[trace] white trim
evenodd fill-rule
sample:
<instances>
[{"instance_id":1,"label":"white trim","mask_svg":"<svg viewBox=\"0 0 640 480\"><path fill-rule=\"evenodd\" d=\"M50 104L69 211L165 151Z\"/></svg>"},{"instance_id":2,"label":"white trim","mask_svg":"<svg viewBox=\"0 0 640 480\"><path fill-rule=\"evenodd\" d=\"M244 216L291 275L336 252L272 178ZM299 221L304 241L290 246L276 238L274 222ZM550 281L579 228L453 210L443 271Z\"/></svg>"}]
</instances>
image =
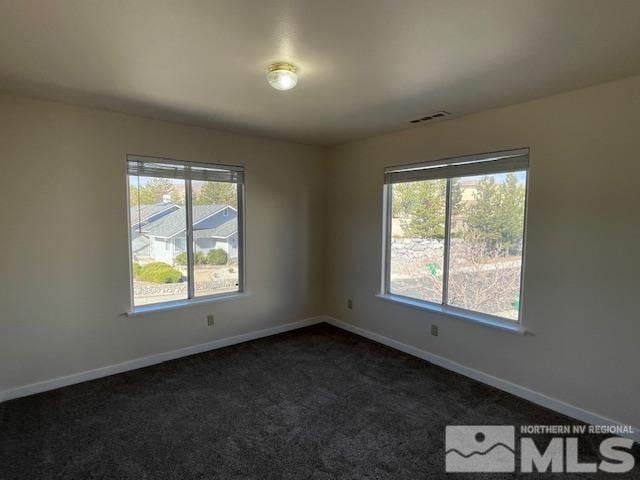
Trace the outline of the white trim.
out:
<instances>
[{"instance_id":1,"label":"white trim","mask_svg":"<svg viewBox=\"0 0 640 480\"><path fill-rule=\"evenodd\" d=\"M592 425L623 426L628 424L605 417L514 383L463 365L451 360L390 338L377 333L334 318L326 316L325 321L337 327L422 359L439 366L501 390L575 419ZM632 426L634 433L627 436L640 444L640 427Z\"/></svg>"},{"instance_id":2,"label":"white trim","mask_svg":"<svg viewBox=\"0 0 640 480\"><path fill-rule=\"evenodd\" d=\"M403 305L420 310L428 311L469 321L479 324L500 329L505 331L522 335L527 333L521 323L516 322L503 319L499 317L454 307L450 305L439 304L394 294L377 294L376 297L386 301Z\"/></svg>"},{"instance_id":3,"label":"white trim","mask_svg":"<svg viewBox=\"0 0 640 480\"><path fill-rule=\"evenodd\" d=\"M131 317L150 314L159 312L175 310L203 304L215 303L217 302L242 299L248 297L250 293L237 290L237 291L216 294L199 297L150 304L134 307L125 313L127 316Z\"/></svg>"},{"instance_id":4,"label":"white trim","mask_svg":"<svg viewBox=\"0 0 640 480\"><path fill-rule=\"evenodd\" d=\"M2 391L0 389L0 402L35 394L71 385L141 368L161 363L167 361L261 338L316 324L325 321L325 316L317 316L290 323L216 340L209 342L151 355L115 364L21 386Z\"/></svg>"},{"instance_id":5,"label":"white trim","mask_svg":"<svg viewBox=\"0 0 640 480\"><path fill-rule=\"evenodd\" d=\"M381 292L377 297L416 308L436 312L521 334L527 333L523 325L524 277L526 254L528 214L528 201L530 186L530 147L473 155L468 155L406 165L384 167L383 221L383 250ZM450 305L448 296L450 268L451 190L451 179L468 174L479 174L484 171L478 166L487 162L498 160L512 162L522 160L525 164L514 170L504 167L496 169L490 168L487 174L497 174L523 170L526 174L522 234L522 253L520 259L520 275L518 316L517 327L512 326L511 322L500 317L457 307ZM392 188L395 183L406 181L446 179L445 228L442 302L438 304L391 293L390 282L391 247L392 241ZM413 171L425 171L434 166L449 173L441 175L392 181L389 175L403 175ZM459 168L462 164L470 168L469 172L452 172L451 169Z\"/></svg>"},{"instance_id":6,"label":"white trim","mask_svg":"<svg viewBox=\"0 0 640 480\"><path fill-rule=\"evenodd\" d=\"M0 403L5 401L43 392L149 366L167 361L281 333L324 322L398 350L491 386L567 416L592 425L605 425L622 426L626 424L594 413L511 382L460 364L448 359L368 330L326 315L321 315L299 321L225 338L166 352L151 355L95 369L25 385L0 392ZM628 437L640 443L640 428L633 426L634 433Z\"/></svg>"}]
</instances>

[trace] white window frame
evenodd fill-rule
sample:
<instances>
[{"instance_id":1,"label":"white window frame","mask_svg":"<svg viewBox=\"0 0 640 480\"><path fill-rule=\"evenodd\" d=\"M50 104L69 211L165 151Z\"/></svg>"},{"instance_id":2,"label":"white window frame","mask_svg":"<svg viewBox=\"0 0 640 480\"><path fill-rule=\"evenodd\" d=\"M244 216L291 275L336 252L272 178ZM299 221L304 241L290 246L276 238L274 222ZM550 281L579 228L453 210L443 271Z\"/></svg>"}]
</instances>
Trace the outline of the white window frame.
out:
<instances>
[{"instance_id":1,"label":"white window frame","mask_svg":"<svg viewBox=\"0 0 640 480\"><path fill-rule=\"evenodd\" d=\"M171 310L206 303L230 300L247 297L246 282L245 216L245 178L246 174L243 166L215 164L172 159L163 157L129 154L125 160L125 172L127 204L127 218L129 265L130 305L127 316L134 316L166 310ZM236 291L209 295L195 296L194 273L194 256L192 210L192 178L185 178L186 242L188 278L187 299L176 300L136 306L134 299L131 219L130 176L128 169L129 162L133 159L151 163L173 164L180 167L188 167L226 170L241 175L242 180L236 184L237 188L237 217L238 229L237 233L238 265L238 287Z\"/></svg>"},{"instance_id":2,"label":"white window frame","mask_svg":"<svg viewBox=\"0 0 640 480\"><path fill-rule=\"evenodd\" d=\"M384 171L383 202L382 263L380 292L377 296L381 299L415 308L466 320L520 334L525 334L523 318L524 290L524 278L526 247L529 186L530 182L529 167L529 147L511 150L449 158L414 164L386 167ZM453 306L447 303L448 297L448 284L450 253L450 232L451 210L450 200L451 188L451 179L462 176L505 173L524 170L528 173L525 188L525 195L522 254L520 270L520 298L518 320L514 321L493 315ZM392 189L394 176L411 180L446 179L445 230L443 268L443 289L442 302L438 303L392 293L390 287L390 272L392 233Z\"/></svg>"}]
</instances>

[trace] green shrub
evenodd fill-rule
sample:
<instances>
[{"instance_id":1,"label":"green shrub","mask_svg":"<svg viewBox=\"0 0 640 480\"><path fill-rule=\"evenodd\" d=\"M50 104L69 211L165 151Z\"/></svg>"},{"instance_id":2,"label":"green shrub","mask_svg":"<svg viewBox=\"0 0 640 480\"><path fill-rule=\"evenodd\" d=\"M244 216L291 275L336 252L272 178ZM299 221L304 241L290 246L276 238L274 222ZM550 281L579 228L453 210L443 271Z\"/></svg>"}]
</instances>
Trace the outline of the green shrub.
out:
<instances>
[{"instance_id":1,"label":"green shrub","mask_svg":"<svg viewBox=\"0 0 640 480\"><path fill-rule=\"evenodd\" d=\"M141 265L135 262L133 262L132 267L132 271L134 278L137 278L142 268Z\"/></svg>"},{"instance_id":2,"label":"green shrub","mask_svg":"<svg viewBox=\"0 0 640 480\"><path fill-rule=\"evenodd\" d=\"M204 252L200 251L194 253L194 261L195 265L204 265L208 263L207 256Z\"/></svg>"},{"instance_id":3,"label":"green shrub","mask_svg":"<svg viewBox=\"0 0 640 480\"><path fill-rule=\"evenodd\" d=\"M228 256L227 252L222 249L213 249L208 252L207 259L208 263L212 265L225 265L228 260Z\"/></svg>"},{"instance_id":4,"label":"green shrub","mask_svg":"<svg viewBox=\"0 0 640 480\"><path fill-rule=\"evenodd\" d=\"M175 256L175 263L178 265L182 266L186 266L187 264L187 252L182 252Z\"/></svg>"},{"instance_id":5,"label":"green shrub","mask_svg":"<svg viewBox=\"0 0 640 480\"><path fill-rule=\"evenodd\" d=\"M203 252L199 251L194 253L194 263L197 265L203 265L207 263L207 256ZM176 264L182 266L187 266L187 252L182 252L176 256L175 259Z\"/></svg>"},{"instance_id":6,"label":"green shrub","mask_svg":"<svg viewBox=\"0 0 640 480\"><path fill-rule=\"evenodd\" d=\"M182 279L182 273L163 262L154 262L141 267L137 277L139 280L154 283L179 283Z\"/></svg>"}]
</instances>

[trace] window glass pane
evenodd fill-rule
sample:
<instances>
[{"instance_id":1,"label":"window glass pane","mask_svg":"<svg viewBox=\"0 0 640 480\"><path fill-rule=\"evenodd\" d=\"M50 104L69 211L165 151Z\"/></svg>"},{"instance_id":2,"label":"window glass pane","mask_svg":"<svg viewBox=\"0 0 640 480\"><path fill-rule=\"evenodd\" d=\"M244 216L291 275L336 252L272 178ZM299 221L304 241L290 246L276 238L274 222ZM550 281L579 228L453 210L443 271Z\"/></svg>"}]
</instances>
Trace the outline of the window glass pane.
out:
<instances>
[{"instance_id":1,"label":"window glass pane","mask_svg":"<svg viewBox=\"0 0 640 480\"><path fill-rule=\"evenodd\" d=\"M527 174L523 172L466 177L452 180L452 209L448 301L450 305L517 321L519 317L520 291L526 186Z\"/></svg>"},{"instance_id":2,"label":"window glass pane","mask_svg":"<svg viewBox=\"0 0 640 480\"><path fill-rule=\"evenodd\" d=\"M229 292L239 291L239 268L238 261L239 247L238 224L238 185L234 183L202 181L192 181L194 273L194 289L196 297Z\"/></svg>"},{"instance_id":3,"label":"window glass pane","mask_svg":"<svg viewBox=\"0 0 640 480\"><path fill-rule=\"evenodd\" d=\"M445 224L446 180L440 179L393 184L388 187L392 189L392 206L389 285L390 293L438 303L442 303L442 294Z\"/></svg>"},{"instance_id":4,"label":"window glass pane","mask_svg":"<svg viewBox=\"0 0 640 480\"><path fill-rule=\"evenodd\" d=\"M188 298L188 271L184 258L186 258L184 239L186 225L185 192L185 181L181 180L129 175L130 223L134 306L139 306Z\"/></svg>"}]
</instances>

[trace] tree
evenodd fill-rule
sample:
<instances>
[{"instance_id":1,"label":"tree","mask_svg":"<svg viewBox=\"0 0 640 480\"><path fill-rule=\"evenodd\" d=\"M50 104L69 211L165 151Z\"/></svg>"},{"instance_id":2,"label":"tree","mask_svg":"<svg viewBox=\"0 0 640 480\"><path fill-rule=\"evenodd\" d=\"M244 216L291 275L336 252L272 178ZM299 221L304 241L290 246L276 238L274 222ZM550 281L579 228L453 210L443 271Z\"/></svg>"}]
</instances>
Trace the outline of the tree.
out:
<instances>
[{"instance_id":1,"label":"tree","mask_svg":"<svg viewBox=\"0 0 640 480\"><path fill-rule=\"evenodd\" d=\"M129 200L130 206L138 206L139 204L138 188L137 184L130 183L129 186Z\"/></svg>"},{"instance_id":2,"label":"tree","mask_svg":"<svg viewBox=\"0 0 640 480\"><path fill-rule=\"evenodd\" d=\"M170 179L152 177L146 183L142 184L138 187L137 183L130 183L130 202L132 206L143 205L149 205L163 202L165 195L169 195L173 203L181 205L184 203L183 193L174 185Z\"/></svg>"},{"instance_id":3,"label":"tree","mask_svg":"<svg viewBox=\"0 0 640 480\"><path fill-rule=\"evenodd\" d=\"M443 239L445 234L446 190L447 181L442 179L393 184L393 217L400 218L403 229L407 236L413 237ZM457 180L451 180L452 193L451 198L453 208L461 201L461 190Z\"/></svg>"},{"instance_id":4,"label":"tree","mask_svg":"<svg viewBox=\"0 0 640 480\"><path fill-rule=\"evenodd\" d=\"M194 204L200 205L223 204L227 204L235 207L237 194L236 189L236 184L224 182L205 182L202 187L198 195L195 196L194 200Z\"/></svg>"},{"instance_id":5,"label":"tree","mask_svg":"<svg viewBox=\"0 0 640 480\"><path fill-rule=\"evenodd\" d=\"M452 225L447 288L449 303L458 307L517 319L519 305L520 261L511 255L517 255L522 241L525 189L514 174L509 174L499 183L494 175L486 176L478 181L466 179L473 195L463 197L459 180L451 180ZM446 180L404 183L393 185L393 215L401 221L409 243L401 243L393 258L391 278L396 292L412 297L440 302L443 294L443 276L444 250L440 241L425 246L415 238L443 238L444 232Z\"/></svg>"},{"instance_id":6,"label":"tree","mask_svg":"<svg viewBox=\"0 0 640 480\"><path fill-rule=\"evenodd\" d=\"M483 244L489 253L494 253L502 251L512 253L518 249L522 239L524 216L525 190L524 185L518 184L517 177L510 172L503 183L496 183L494 176L485 176L478 183L477 189L474 193L474 201L464 205L462 209L466 215L466 223L463 235L466 239Z\"/></svg>"}]
</instances>

